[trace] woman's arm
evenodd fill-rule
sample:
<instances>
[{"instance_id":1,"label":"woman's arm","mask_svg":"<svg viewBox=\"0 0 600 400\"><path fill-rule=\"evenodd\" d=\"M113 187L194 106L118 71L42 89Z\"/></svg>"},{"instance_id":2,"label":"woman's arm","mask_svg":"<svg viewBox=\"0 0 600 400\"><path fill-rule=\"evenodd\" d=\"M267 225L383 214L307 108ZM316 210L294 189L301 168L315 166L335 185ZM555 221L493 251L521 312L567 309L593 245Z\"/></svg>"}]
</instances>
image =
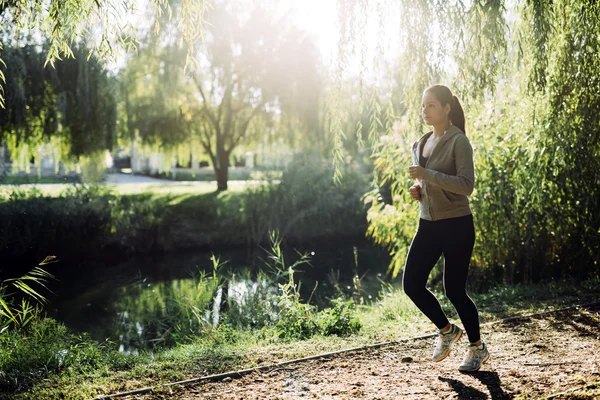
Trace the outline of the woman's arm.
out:
<instances>
[{"instance_id":1,"label":"woman's arm","mask_svg":"<svg viewBox=\"0 0 600 400\"><path fill-rule=\"evenodd\" d=\"M455 193L469 196L472 192L474 187L474 175L473 152L471 144L466 136L462 135L455 141L454 153L457 175L450 175L437 171L425 168L423 180L433 183L445 190Z\"/></svg>"}]
</instances>

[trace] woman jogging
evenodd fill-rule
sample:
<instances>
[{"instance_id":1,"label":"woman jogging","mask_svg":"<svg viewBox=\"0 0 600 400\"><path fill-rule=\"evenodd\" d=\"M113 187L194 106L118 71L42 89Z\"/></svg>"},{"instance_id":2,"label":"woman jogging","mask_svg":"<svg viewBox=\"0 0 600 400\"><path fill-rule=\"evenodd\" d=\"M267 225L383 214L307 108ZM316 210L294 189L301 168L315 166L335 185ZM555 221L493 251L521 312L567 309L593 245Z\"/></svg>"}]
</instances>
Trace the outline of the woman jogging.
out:
<instances>
[{"instance_id":1,"label":"woman jogging","mask_svg":"<svg viewBox=\"0 0 600 400\"><path fill-rule=\"evenodd\" d=\"M433 361L441 361L449 355L451 348L462 336L463 330L448 320L435 296L426 287L429 274L442 254L444 258L444 287L446 295L456 309L466 332L470 343L463 360L458 369L464 372L476 372L489 357L488 349L481 339L478 312L476 306L466 292L466 281L475 239L473 219L468 198L474 188L474 169L471 145L465 133L465 117L460 103L447 87L435 84L424 91L422 102L422 115L426 124L433 127L433 131L425 134L412 145L413 163L408 170L410 177L419 181L410 188L411 197L420 202L420 216L418 228L410 247L403 275L403 290L416 305L438 328L438 335L433 355Z\"/></svg>"}]
</instances>

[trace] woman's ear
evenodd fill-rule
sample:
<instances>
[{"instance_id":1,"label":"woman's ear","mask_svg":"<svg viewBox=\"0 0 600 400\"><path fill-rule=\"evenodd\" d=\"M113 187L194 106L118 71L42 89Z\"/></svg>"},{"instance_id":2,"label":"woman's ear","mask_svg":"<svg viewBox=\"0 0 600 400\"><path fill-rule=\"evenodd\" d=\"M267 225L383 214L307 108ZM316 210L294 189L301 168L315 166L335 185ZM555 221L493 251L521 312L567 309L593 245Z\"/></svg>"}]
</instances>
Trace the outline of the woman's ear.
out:
<instances>
[{"instance_id":1,"label":"woman's ear","mask_svg":"<svg viewBox=\"0 0 600 400\"><path fill-rule=\"evenodd\" d=\"M444 111L447 117L449 118L449 114L451 110L451 106L448 102L444 107Z\"/></svg>"}]
</instances>

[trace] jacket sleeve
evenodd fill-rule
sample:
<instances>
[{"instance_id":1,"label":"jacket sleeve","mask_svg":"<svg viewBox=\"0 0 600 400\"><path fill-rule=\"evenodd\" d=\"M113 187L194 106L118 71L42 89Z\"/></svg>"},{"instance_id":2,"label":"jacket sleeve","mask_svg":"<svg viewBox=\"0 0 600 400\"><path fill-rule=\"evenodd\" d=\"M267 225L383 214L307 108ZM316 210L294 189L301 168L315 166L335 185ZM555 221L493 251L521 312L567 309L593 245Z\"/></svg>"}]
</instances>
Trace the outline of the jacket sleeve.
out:
<instances>
[{"instance_id":1,"label":"jacket sleeve","mask_svg":"<svg viewBox=\"0 0 600 400\"><path fill-rule=\"evenodd\" d=\"M473 192L474 184L474 175L473 152L471 144L466 136L461 135L454 144L454 156L456 164L456 175L450 175L437 171L429 169L425 169L424 180L432 183L447 191L468 196Z\"/></svg>"}]
</instances>

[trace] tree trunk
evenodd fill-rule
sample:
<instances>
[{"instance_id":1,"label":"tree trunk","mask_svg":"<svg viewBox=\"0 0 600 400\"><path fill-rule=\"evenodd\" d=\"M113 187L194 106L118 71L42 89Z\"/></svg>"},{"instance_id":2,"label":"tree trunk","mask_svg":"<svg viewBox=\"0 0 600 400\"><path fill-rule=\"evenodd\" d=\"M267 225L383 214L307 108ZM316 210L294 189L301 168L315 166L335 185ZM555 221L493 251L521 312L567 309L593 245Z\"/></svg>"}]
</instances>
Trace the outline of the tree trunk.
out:
<instances>
[{"instance_id":1,"label":"tree trunk","mask_svg":"<svg viewBox=\"0 0 600 400\"><path fill-rule=\"evenodd\" d=\"M229 160L229 156L227 152L223 150L218 152L217 156L219 167L215 169L216 174L217 184L218 185L217 190L220 191L224 191L228 190L228 174Z\"/></svg>"}]
</instances>

